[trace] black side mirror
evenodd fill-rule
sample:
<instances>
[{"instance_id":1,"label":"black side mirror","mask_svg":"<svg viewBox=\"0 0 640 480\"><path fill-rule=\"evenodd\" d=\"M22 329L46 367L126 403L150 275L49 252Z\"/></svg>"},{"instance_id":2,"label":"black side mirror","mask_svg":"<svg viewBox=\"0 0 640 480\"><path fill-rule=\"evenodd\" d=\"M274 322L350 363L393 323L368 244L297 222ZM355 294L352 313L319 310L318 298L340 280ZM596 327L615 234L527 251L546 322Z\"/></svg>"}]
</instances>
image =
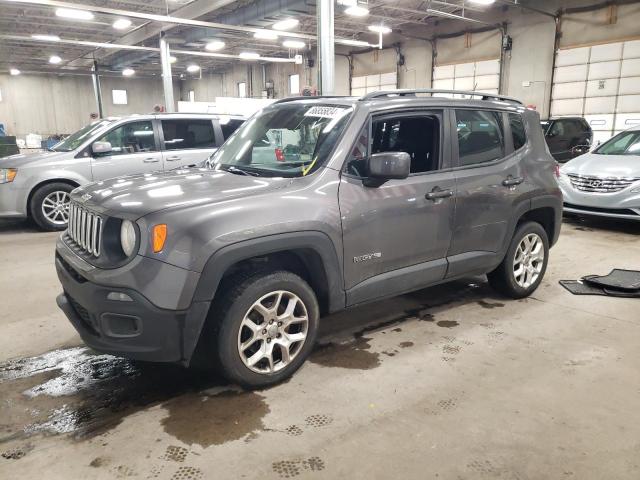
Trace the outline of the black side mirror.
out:
<instances>
[{"instance_id":1,"label":"black side mirror","mask_svg":"<svg viewBox=\"0 0 640 480\"><path fill-rule=\"evenodd\" d=\"M405 152L384 152L371 155L368 161L368 180L365 184L368 186L378 186L387 181L393 179L404 179L408 177L410 173L411 158L409 154Z\"/></svg>"}]
</instances>

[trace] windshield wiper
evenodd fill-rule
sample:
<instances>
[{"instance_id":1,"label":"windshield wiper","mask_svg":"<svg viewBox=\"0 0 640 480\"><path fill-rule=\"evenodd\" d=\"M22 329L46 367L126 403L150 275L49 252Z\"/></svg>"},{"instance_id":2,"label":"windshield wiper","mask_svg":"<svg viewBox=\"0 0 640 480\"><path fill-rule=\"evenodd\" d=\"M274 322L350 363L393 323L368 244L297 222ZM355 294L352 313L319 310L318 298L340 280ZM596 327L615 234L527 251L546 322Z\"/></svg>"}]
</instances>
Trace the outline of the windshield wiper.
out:
<instances>
[{"instance_id":1,"label":"windshield wiper","mask_svg":"<svg viewBox=\"0 0 640 480\"><path fill-rule=\"evenodd\" d=\"M239 174L249 176L260 176L258 173L249 171L233 166L228 166L226 170L231 173L235 174Z\"/></svg>"}]
</instances>

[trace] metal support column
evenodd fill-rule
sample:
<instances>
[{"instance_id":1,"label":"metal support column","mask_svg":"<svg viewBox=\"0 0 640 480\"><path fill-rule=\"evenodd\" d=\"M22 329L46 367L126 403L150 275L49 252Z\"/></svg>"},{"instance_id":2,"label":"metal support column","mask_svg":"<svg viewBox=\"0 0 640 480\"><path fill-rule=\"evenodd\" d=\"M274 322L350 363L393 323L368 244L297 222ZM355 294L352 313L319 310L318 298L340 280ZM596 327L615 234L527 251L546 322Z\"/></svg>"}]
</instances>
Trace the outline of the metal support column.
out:
<instances>
[{"instance_id":1,"label":"metal support column","mask_svg":"<svg viewBox=\"0 0 640 480\"><path fill-rule=\"evenodd\" d=\"M170 54L168 42L166 41L164 32L162 32L160 36L160 51L162 70L162 75L165 104L165 111L170 113L175 112L175 106L173 92L172 75L171 71Z\"/></svg>"},{"instance_id":2,"label":"metal support column","mask_svg":"<svg viewBox=\"0 0 640 480\"><path fill-rule=\"evenodd\" d=\"M93 64L92 75L93 84L96 103L98 108L98 112L99 118L104 118L102 100L101 88L98 69L98 63L94 60Z\"/></svg>"},{"instance_id":3,"label":"metal support column","mask_svg":"<svg viewBox=\"0 0 640 480\"><path fill-rule=\"evenodd\" d=\"M318 42L317 49L318 71L318 93L321 95L334 95L335 86L335 66L334 43L334 0L319 0L316 2L317 8L317 37Z\"/></svg>"}]
</instances>

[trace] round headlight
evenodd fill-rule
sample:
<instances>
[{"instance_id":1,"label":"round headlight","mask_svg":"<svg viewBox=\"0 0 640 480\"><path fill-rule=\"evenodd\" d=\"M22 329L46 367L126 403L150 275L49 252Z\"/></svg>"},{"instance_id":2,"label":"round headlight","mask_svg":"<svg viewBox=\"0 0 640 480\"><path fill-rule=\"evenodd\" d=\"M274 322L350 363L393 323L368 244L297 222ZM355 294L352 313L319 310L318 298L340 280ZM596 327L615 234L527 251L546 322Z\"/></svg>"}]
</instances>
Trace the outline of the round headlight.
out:
<instances>
[{"instance_id":1,"label":"round headlight","mask_svg":"<svg viewBox=\"0 0 640 480\"><path fill-rule=\"evenodd\" d=\"M133 223L127 219L122 221L120 236L122 250L128 258L134 251L136 243L136 230Z\"/></svg>"}]
</instances>

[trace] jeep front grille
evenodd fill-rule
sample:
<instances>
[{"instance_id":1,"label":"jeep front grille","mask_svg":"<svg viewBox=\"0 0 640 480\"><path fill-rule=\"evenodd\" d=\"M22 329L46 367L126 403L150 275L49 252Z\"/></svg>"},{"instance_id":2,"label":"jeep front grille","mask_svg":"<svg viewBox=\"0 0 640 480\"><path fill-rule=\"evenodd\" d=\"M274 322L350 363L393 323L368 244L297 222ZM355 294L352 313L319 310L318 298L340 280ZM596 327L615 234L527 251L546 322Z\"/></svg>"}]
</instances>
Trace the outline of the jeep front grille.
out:
<instances>
[{"instance_id":1,"label":"jeep front grille","mask_svg":"<svg viewBox=\"0 0 640 480\"><path fill-rule=\"evenodd\" d=\"M640 179L640 178L618 177L607 177L585 176L574 174L568 174L572 186L576 189L580 191L598 193L613 193L618 192L628 187Z\"/></svg>"},{"instance_id":2,"label":"jeep front grille","mask_svg":"<svg viewBox=\"0 0 640 480\"><path fill-rule=\"evenodd\" d=\"M100 251L103 221L101 217L96 214L71 201L69 213L68 236L75 244L87 253L95 257L100 256Z\"/></svg>"}]
</instances>

